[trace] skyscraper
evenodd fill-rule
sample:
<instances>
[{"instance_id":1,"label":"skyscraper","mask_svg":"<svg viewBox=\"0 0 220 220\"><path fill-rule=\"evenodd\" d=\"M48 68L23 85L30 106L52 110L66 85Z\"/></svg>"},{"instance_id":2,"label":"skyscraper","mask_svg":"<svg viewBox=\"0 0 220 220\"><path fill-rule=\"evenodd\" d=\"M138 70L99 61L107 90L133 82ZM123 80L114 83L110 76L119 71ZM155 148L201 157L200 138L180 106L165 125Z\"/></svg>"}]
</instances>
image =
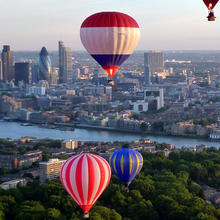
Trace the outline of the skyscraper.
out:
<instances>
[{"instance_id":1,"label":"skyscraper","mask_svg":"<svg viewBox=\"0 0 220 220\"><path fill-rule=\"evenodd\" d=\"M39 65L35 63L31 63L31 82L34 83L38 83L39 68Z\"/></svg>"},{"instance_id":2,"label":"skyscraper","mask_svg":"<svg viewBox=\"0 0 220 220\"><path fill-rule=\"evenodd\" d=\"M26 63L22 62L20 63L15 63L15 85L18 85L19 83L19 81L23 81L25 85L30 84L31 82L31 68L29 63Z\"/></svg>"},{"instance_id":3,"label":"skyscraper","mask_svg":"<svg viewBox=\"0 0 220 220\"><path fill-rule=\"evenodd\" d=\"M51 61L48 53L46 48L44 46L41 50L41 51L39 55L39 71L38 80L45 80L49 82L50 82L51 78Z\"/></svg>"},{"instance_id":4,"label":"skyscraper","mask_svg":"<svg viewBox=\"0 0 220 220\"><path fill-rule=\"evenodd\" d=\"M72 53L71 48L65 47L62 41L60 41L58 42L59 46L59 82L62 83L72 82L73 75L72 62Z\"/></svg>"},{"instance_id":5,"label":"skyscraper","mask_svg":"<svg viewBox=\"0 0 220 220\"><path fill-rule=\"evenodd\" d=\"M10 49L10 46L8 45L4 45L3 48L1 56L2 54L2 66L3 80L4 82L11 81L14 77L13 59L13 53Z\"/></svg>"},{"instance_id":6,"label":"skyscraper","mask_svg":"<svg viewBox=\"0 0 220 220\"><path fill-rule=\"evenodd\" d=\"M151 83L151 74L154 74L156 72L162 72L164 69L164 56L162 52L151 51L147 53L144 53L144 59L145 77L145 81L147 85L150 85Z\"/></svg>"},{"instance_id":7,"label":"skyscraper","mask_svg":"<svg viewBox=\"0 0 220 220\"><path fill-rule=\"evenodd\" d=\"M3 79L2 70L2 60L0 58L0 81L4 80Z\"/></svg>"},{"instance_id":8,"label":"skyscraper","mask_svg":"<svg viewBox=\"0 0 220 220\"><path fill-rule=\"evenodd\" d=\"M147 66L145 66L145 73L144 71L145 77L145 82L147 86L150 86L151 84L151 72L149 71L149 67Z\"/></svg>"}]
</instances>

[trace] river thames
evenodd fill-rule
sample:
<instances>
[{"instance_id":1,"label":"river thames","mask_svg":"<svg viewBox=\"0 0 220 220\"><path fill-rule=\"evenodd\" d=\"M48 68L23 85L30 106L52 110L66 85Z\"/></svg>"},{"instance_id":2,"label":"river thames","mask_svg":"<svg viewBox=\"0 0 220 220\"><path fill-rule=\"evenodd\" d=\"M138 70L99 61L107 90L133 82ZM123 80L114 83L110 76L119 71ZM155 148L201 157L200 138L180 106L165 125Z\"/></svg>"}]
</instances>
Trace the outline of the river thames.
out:
<instances>
[{"instance_id":1,"label":"river thames","mask_svg":"<svg viewBox=\"0 0 220 220\"><path fill-rule=\"evenodd\" d=\"M201 139L185 138L177 137L150 135L142 135L122 132L108 131L95 130L87 129L79 129L77 128L73 131L63 131L55 129L42 128L37 126L23 126L19 123L11 122L0 122L0 138L10 138L17 139L24 136L30 136L38 138L65 139L63 140L75 139L81 141L104 141L108 142L121 141L128 141L128 142L139 139L143 138L147 138L151 140L151 141L164 142L171 144L173 144L178 148L184 145L189 146L204 144L208 146L214 146L218 148L220 147L220 142L213 142L206 140Z\"/></svg>"}]
</instances>

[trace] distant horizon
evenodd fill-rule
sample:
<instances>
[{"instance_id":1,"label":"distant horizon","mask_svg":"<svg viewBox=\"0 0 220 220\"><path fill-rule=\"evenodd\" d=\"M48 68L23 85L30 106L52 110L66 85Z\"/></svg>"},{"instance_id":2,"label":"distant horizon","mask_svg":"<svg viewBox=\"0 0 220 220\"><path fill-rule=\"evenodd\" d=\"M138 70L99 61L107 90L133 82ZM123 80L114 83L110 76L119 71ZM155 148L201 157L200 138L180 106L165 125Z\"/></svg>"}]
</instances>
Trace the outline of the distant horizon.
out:
<instances>
[{"instance_id":1,"label":"distant horizon","mask_svg":"<svg viewBox=\"0 0 220 220\"><path fill-rule=\"evenodd\" d=\"M58 40L63 41L65 46L70 47L74 50L82 50L83 46L80 40L80 27L85 18L95 13L103 11L117 11L125 13L134 18L140 26L141 34L141 38L136 50L144 50L141 48L146 48L164 51L165 50L220 50L220 46L219 42L220 36L220 8L218 4L214 9L216 18L216 22L207 22L208 11L205 5L202 1L197 1L187 0L183 1L169 0L159 0L148 3L146 0L138 0L134 1L128 0L123 0L119 1L113 0L85 0L77 1L67 0L63 1L55 0L41 0L35 1L25 0L15 1L4 1L1 5L1 11L0 15L1 25L0 33L1 39L0 49L4 45L9 44L14 51L37 51L43 45L47 45L48 51L54 51L58 46Z\"/></svg>"},{"instance_id":2,"label":"distant horizon","mask_svg":"<svg viewBox=\"0 0 220 220\"><path fill-rule=\"evenodd\" d=\"M200 49L196 50L183 50L179 49L171 50L172 49L168 50L157 50L147 49L145 50L135 50L134 53L145 52L153 51L166 52L219 52L220 54L220 49L214 50L198 50ZM10 49L14 52L39 52L43 46L38 50L12 50L14 49L10 47ZM72 52L83 52L88 53L87 51L82 49L83 50L72 50ZM58 52L58 48L57 50L47 50L53 52ZM47 48L46 45L45 47Z\"/></svg>"}]
</instances>

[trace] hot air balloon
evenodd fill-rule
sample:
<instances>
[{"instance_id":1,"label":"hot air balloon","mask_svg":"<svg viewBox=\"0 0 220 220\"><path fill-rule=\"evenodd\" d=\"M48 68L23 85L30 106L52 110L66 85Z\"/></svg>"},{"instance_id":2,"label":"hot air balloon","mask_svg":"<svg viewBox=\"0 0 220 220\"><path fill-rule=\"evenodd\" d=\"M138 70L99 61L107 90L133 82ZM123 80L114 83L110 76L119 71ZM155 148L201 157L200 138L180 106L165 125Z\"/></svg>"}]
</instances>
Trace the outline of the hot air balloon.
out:
<instances>
[{"instance_id":1,"label":"hot air balloon","mask_svg":"<svg viewBox=\"0 0 220 220\"><path fill-rule=\"evenodd\" d=\"M215 20L216 16L215 18L213 10L216 5L217 4L219 0L203 0L209 11L209 14L207 18L208 18L208 21L215 21Z\"/></svg>"},{"instance_id":2,"label":"hot air balloon","mask_svg":"<svg viewBox=\"0 0 220 220\"><path fill-rule=\"evenodd\" d=\"M117 12L101 12L92 15L85 19L81 26L80 35L82 43L88 52L102 67L112 78L120 66L133 52L137 45L139 41L140 35L140 30L138 25L136 21L131 17L123 13Z\"/></svg>"},{"instance_id":3,"label":"hot air balloon","mask_svg":"<svg viewBox=\"0 0 220 220\"><path fill-rule=\"evenodd\" d=\"M64 164L61 169L60 178L63 185L66 190L70 195L82 209L84 212L84 218L89 218L89 212L93 205L107 187L109 183L111 175L111 169L107 161L103 158L99 156L88 153L83 153L72 157L67 160Z\"/></svg>"},{"instance_id":4,"label":"hot air balloon","mask_svg":"<svg viewBox=\"0 0 220 220\"><path fill-rule=\"evenodd\" d=\"M110 159L110 164L114 174L124 183L126 191L128 191L128 189L129 185L136 176L140 171L143 165L143 159L141 154L137 151L127 148L123 148L113 153Z\"/></svg>"}]
</instances>

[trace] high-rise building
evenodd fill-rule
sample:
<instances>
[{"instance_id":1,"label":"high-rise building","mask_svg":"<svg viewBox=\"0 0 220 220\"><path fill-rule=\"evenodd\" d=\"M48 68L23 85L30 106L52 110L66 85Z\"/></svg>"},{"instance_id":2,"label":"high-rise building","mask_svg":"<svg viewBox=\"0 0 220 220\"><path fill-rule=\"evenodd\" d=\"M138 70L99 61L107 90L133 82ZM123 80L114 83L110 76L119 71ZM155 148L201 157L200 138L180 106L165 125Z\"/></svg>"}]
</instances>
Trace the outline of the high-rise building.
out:
<instances>
[{"instance_id":1,"label":"high-rise building","mask_svg":"<svg viewBox=\"0 0 220 220\"><path fill-rule=\"evenodd\" d=\"M38 81L41 80L45 80L49 82L50 82L51 78L51 61L48 53L46 48L44 46L41 50L41 51L39 55L39 70Z\"/></svg>"},{"instance_id":2,"label":"high-rise building","mask_svg":"<svg viewBox=\"0 0 220 220\"><path fill-rule=\"evenodd\" d=\"M72 53L71 48L65 47L62 41L60 41L58 42L59 46L59 82L62 83L67 83L72 82L73 78L72 58Z\"/></svg>"},{"instance_id":3,"label":"high-rise building","mask_svg":"<svg viewBox=\"0 0 220 220\"><path fill-rule=\"evenodd\" d=\"M1 56L2 54L2 66L3 80L4 82L11 81L14 77L13 59L13 53L10 49L10 46L8 45L4 45L3 48Z\"/></svg>"},{"instance_id":4,"label":"high-rise building","mask_svg":"<svg viewBox=\"0 0 220 220\"><path fill-rule=\"evenodd\" d=\"M4 80L3 79L2 70L2 60L0 58L0 81Z\"/></svg>"},{"instance_id":5,"label":"high-rise building","mask_svg":"<svg viewBox=\"0 0 220 220\"><path fill-rule=\"evenodd\" d=\"M24 84L27 85L31 83L31 68L29 63L19 62L20 63L15 63L15 85L18 85L19 83L19 81L23 81Z\"/></svg>"},{"instance_id":6,"label":"high-rise building","mask_svg":"<svg viewBox=\"0 0 220 220\"><path fill-rule=\"evenodd\" d=\"M162 52L151 51L147 53L144 53L144 57L145 79L146 84L149 85L151 84L151 75L155 73L156 72L163 72L164 68L164 56Z\"/></svg>"},{"instance_id":7,"label":"high-rise building","mask_svg":"<svg viewBox=\"0 0 220 220\"><path fill-rule=\"evenodd\" d=\"M59 69L57 68L52 68L51 79L51 83L52 85L56 85L58 82L58 75Z\"/></svg>"},{"instance_id":8,"label":"high-rise building","mask_svg":"<svg viewBox=\"0 0 220 220\"><path fill-rule=\"evenodd\" d=\"M149 71L149 67L147 66L145 66L145 73L144 71L145 77L145 82L147 86L150 86L152 84L151 79L151 72Z\"/></svg>"},{"instance_id":9,"label":"high-rise building","mask_svg":"<svg viewBox=\"0 0 220 220\"><path fill-rule=\"evenodd\" d=\"M35 63L32 63L31 66L31 71L32 75L31 82L34 83L38 83L38 77L39 69L39 65Z\"/></svg>"},{"instance_id":10,"label":"high-rise building","mask_svg":"<svg viewBox=\"0 0 220 220\"><path fill-rule=\"evenodd\" d=\"M39 164L40 168L40 182L42 183L46 181L47 179L50 180L54 179L58 177L59 177L62 166L65 162L65 160L53 159L51 159L47 162L42 162Z\"/></svg>"}]
</instances>

